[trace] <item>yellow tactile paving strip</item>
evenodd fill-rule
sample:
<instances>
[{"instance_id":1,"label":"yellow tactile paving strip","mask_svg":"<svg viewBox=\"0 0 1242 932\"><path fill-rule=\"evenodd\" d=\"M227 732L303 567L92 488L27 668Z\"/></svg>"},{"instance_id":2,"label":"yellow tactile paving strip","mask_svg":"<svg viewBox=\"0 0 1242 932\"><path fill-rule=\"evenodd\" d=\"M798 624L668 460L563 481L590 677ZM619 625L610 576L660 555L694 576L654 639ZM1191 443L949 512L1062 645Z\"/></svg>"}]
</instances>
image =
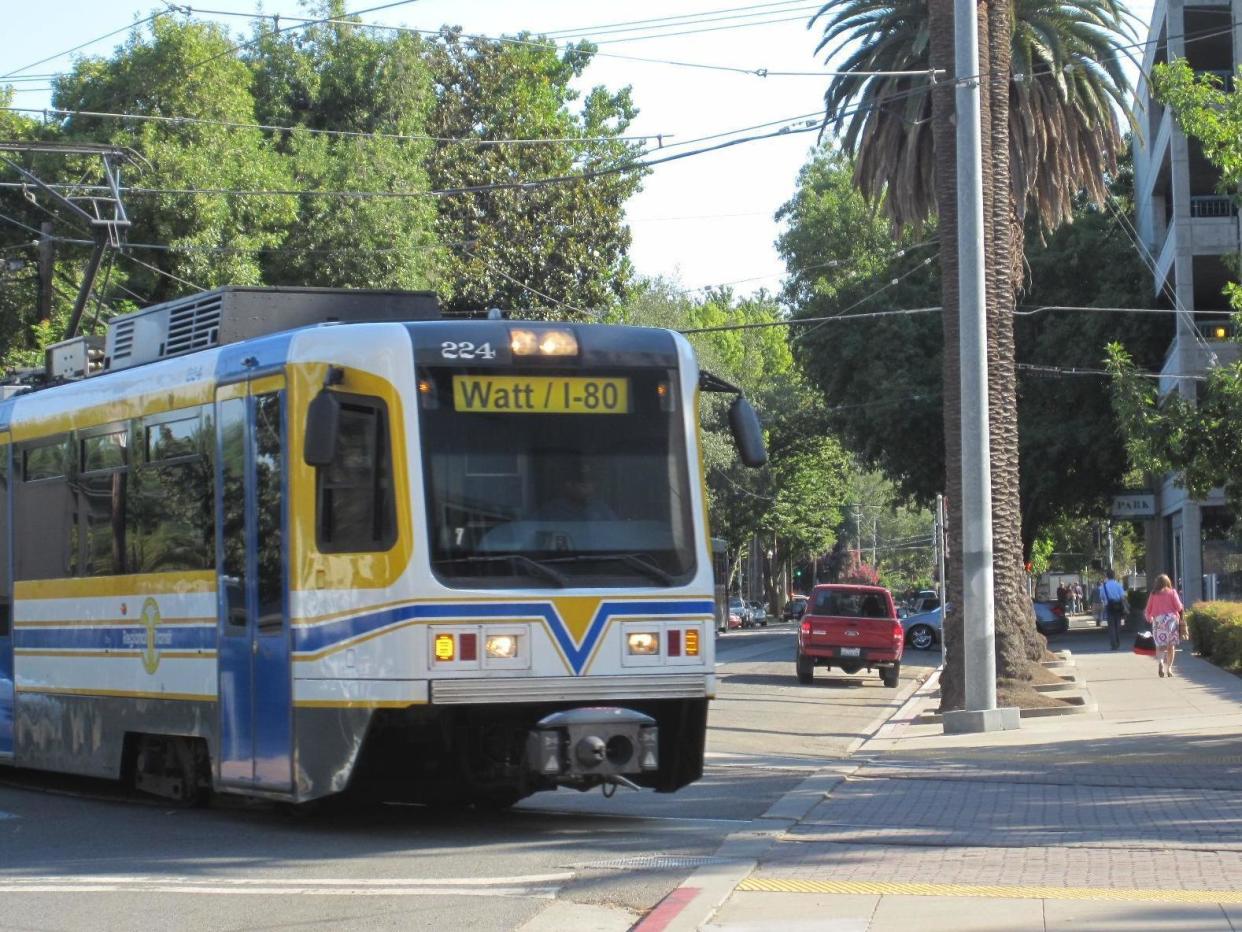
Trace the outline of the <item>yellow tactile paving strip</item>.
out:
<instances>
[{"instance_id":1,"label":"yellow tactile paving strip","mask_svg":"<svg viewBox=\"0 0 1242 932\"><path fill-rule=\"evenodd\" d=\"M1018 885L936 884L926 883L773 879L751 877L742 881L735 890L742 892L770 892L859 895L918 896L1070 900L1105 901L1140 901L1191 904L1242 904L1242 890L1115 889L1111 888Z\"/></svg>"}]
</instances>

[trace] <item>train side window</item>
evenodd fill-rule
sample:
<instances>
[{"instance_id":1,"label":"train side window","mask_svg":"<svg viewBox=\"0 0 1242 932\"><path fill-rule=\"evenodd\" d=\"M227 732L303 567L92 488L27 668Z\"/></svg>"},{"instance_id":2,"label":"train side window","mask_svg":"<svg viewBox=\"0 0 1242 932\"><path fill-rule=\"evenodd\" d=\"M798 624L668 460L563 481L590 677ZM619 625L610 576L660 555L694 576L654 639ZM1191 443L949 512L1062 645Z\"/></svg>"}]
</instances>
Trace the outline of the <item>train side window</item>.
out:
<instances>
[{"instance_id":1,"label":"train side window","mask_svg":"<svg viewBox=\"0 0 1242 932\"><path fill-rule=\"evenodd\" d=\"M146 455L148 462L162 461L200 453L200 418L197 413L193 417L162 421L158 423L148 424L146 428Z\"/></svg>"},{"instance_id":2,"label":"train side window","mask_svg":"<svg viewBox=\"0 0 1242 932\"><path fill-rule=\"evenodd\" d=\"M131 537L132 564L129 572L157 572L207 570L215 567L214 502L214 484L210 458L204 454L212 431L212 420L196 410L191 416L147 422L142 428L147 462L133 467L127 509L127 523Z\"/></svg>"},{"instance_id":3,"label":"train side window","mask_svg":"<svg viewBox=\"0 0 1242 932\"><path fill-rule=\"evenodd\" d=\"M392 473L391 443L386 405L381 399L342 395L336 454L331 465L317 470L317 544L320 552L378 552L388 550L396 542L395 501Z\"/></svg>"},{"instance_id":4,"label":"train side window","mask_svg":"<svg viewBox=\"0 0 1242 932\"><path fill-rule=\"evenodd\" d=\"M264 633L280 632L284 619L284 556L282 530L283 484L284 470L280 395L274 393L255 396L255 483L257 538L257 629Z\"/></svg>"},{"instance_id":5,"label":"train side window","mask_svg":"<svg viewBox=\"0 0 1242 932\"><path fill-rule=\"evenodd\" d=\"M78 497L77 511L81 526L79 532L83 547L81 574L87 576L114 575L128 573L129 565L126 512L129 480L127 465L128 431L120 430L83 437L79 442L82 471L75 485Z\"/></svg>"},{"instance_id":6,"label":"train side window","mask_svg":"<svg viewBox=\"0 0 1242 932\"><path fill-rule=\"evenodd\" d=\"M23 478L25 482L31 482L54 479L64 479L67 467L66 444L61 440L60 442L29 447L23 452Z\"/></svg>"},{"instance_id":7,"label":"train side window","mask_svg":"<svg viewBox=\"0 0 1242 932\"><path fill-rule=\"evenodd\" d=\"M24 543L15 549L15 578L22 580L57 579L75 575L78 570L78 550L77 503L69 478L73 470L75 445L64 435L51 442L45 440L15 449L15 463L20 464L21 480L13 489L13 509L14 539Z\"/></svg>"}]
</instances>

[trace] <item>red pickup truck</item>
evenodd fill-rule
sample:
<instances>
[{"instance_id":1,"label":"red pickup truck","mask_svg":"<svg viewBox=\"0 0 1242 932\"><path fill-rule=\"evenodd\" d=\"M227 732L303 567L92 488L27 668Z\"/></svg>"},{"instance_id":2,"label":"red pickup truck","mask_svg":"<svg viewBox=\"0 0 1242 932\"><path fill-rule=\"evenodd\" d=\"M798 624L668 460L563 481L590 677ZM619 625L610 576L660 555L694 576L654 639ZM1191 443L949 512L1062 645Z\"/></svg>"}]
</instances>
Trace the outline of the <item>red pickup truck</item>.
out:
<instances>
[{"instance_id":1,"label":"red pickup truck","mask_svg":"<svg viewBox=\"0 0 1242 932\"><path fill-rule=\"evenodd\" d=\"M897 686L904 643L904 633L890 593L885 588L855 585L820 585L812 591L806 612L802 617L797 640L796 669L798 681L804 684L812 682L815 666L837 667L849 675L865 668L869 671L878 669L884 685L891 688Z\"/></svg>"}]
</instances>

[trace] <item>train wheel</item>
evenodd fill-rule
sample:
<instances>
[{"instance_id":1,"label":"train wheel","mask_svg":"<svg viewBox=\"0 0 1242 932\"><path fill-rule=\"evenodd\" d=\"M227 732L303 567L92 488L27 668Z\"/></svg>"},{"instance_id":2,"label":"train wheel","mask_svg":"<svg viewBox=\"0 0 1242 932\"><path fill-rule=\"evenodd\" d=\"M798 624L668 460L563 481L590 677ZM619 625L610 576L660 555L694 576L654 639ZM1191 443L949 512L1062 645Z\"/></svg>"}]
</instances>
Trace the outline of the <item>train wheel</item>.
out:
<instances>
[{"instance_id":1,"label":"train wheel","mask_svg":"<svg viewBox=\"0 0 1242 932\"><path fill-rule=\"evenodd\" d=\"M206 805L211 792L210 763L205 744L202 739L179 736L153 735L139 735L134 737L133 786L138 791L170 799L185 806Z\"/></svg>"}]
</instances>

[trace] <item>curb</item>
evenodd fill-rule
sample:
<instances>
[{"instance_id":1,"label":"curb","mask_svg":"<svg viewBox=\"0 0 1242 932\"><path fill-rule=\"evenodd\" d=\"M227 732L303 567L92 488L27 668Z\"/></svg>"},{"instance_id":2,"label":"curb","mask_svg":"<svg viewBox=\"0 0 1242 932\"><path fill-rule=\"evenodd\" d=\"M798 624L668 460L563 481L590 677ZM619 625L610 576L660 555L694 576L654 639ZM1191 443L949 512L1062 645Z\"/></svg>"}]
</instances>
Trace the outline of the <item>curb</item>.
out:
<instances>
[{"instance_id":1,"label":"curb","mask_svg":"<svg viewBox=\"0 0 1242 932\"><path fill-rule=\"evenodd\" d=\"M728 835L714 854L725 861L698 868L630 928L629 932L696 932L710 920L736 889L756 868L762 855L789 829L803 818L834 789L863 765L859 763L823 768L813 773L773 803L766 812L751 821L749 828ZM896 698L903 703L893 712L882 712L862 730L867 733L846 747L846 756L851 755L892 723L904 727L908 722L898 723L893 721L921 700L928 683L938 681L938 668L924 680L916 679L898 691Z\"/></svg>"}]
</instances>

